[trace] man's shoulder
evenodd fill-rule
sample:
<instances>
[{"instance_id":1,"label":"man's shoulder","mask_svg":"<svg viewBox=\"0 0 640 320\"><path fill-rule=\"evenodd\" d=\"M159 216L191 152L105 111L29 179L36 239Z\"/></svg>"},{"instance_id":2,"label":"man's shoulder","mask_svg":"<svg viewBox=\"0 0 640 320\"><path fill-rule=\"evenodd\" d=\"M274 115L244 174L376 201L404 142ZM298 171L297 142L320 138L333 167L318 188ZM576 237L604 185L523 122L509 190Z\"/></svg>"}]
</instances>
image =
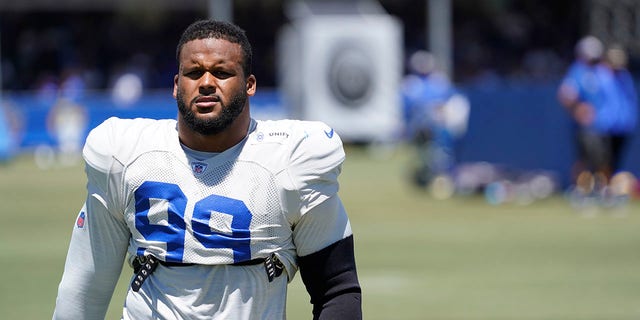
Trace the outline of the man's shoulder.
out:
<instances>
[{"instance_id":1,"label":"man's shoulder","mask_svg":"<svg viewBox=\"0 0 640 320\"><path fill-rule=\"evenodd\" d=\"M307 120L285 119L279 120L257 120L257 130L273 130L273 129L286 131L291 133L300 135L303 137L310 132L319 130L323 131L326 129L331 129L327 123L320 121Z\"/></svg>"},{"instance_id":2,"label":"man's shoulder","mask_svg":"<svg viewBox=\"0 0 640 320\"><path fill-rule=\"evenodd\" d=\"M116 134L120 132L127 132L151 130L158 128L164 128L168 125L175 125L176 121L173 119L160 119L162 120L146 118L126 118L110 117L97 126L93 131L98 131L102 130L111 132L112 134Z\"/></svg>"},{"instance_id":3,"label":"man's shoulder","mask_svg":"<svg viewBox=\"0 0 640 320\"><path fill-rule=\"evenodd\" d=\"M176 121L171 119L159 120L142 118L126 119L113 117L106 120L92 130L87 137L83 151L85 159L90 163L94 163L98 165L101 163L108 163L109 159L113 158L122 161L126 158L135 156L135 154L142 152L147 149L154 149L163 148L162 144L170 143L171 139L167 139L168 136L173 136L177 135L175 128Z\"/></svg>"},{"instance_id":4,"label":"man's shoulder","mask_svg":"<svg viewBox=\"0 0 640 320\"><path fill-rule=\"evenodd\" d=\"M135 118L131 119L112 117L103 122L92 130L89 135L87 142L90 143L92 139L108 139L113 143L122 140L131 143L147 136L152 136L156 135L160 132L166 132L176 128L176 121L172 119L168 119L160 120L144 118Z\"/></svg>"},{"instance_id":5,"label":"man's shoulder","mask_svg":"<svg viewBox=\"0 0 640 320\"><path fill-rule=\"evenodd\" d=\"M331 169L341 164L345 156L342 142L337 132L326 123L319 121L287 120L273 120L269 121L259 121L255 131L251 133L250 140L255 148L255 152L264 158L265 148L269 148L268 153L274 155L270 158L275 158L287 159L283 162L289 169L314 170L321 172Z\"/></svg>"}]
</instances>

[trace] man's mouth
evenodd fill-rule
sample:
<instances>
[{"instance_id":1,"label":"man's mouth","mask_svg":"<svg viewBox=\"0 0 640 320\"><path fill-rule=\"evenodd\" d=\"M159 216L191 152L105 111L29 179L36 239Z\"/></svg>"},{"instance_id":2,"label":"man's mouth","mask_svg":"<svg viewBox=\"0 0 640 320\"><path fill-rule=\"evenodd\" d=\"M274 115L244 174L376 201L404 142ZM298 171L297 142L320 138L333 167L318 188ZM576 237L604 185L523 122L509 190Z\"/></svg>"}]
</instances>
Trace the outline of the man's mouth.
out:
<instances>
[{"instance_id":1,"label":"man's mouth","mask_svg":"<svg viewBox=\"0 0 640 320\"><path fill-rule=\"evenodd\" d=\"M220 102L220 99L216 96L199 96L201 97L197 97L194 101L195 106L198 108L202 109L206 109L213 108L216 104Z\"/></svg>"}]
</instances>

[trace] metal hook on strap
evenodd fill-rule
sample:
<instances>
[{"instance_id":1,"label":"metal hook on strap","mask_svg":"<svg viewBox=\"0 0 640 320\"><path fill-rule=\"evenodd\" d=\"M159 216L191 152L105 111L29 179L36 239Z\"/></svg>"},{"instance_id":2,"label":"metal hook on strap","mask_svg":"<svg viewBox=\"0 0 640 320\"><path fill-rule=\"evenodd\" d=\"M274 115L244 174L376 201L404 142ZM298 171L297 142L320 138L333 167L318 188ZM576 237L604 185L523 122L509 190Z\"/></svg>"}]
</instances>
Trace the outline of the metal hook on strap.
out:
<instances>
[{"instance_id":1,"label":"metal hook on strap","mask_svg":"<svg viewBox=\"0 0 640 320\"><path fill-rule=\"evenodd\" d=\"M159 263L159 260L153 256L140 256L133 260L134 271L136 274L131 284L131 287L134 292L138 292L140 288L144 282L153 272L156 268Z\"/></svg>"}]
</instances>

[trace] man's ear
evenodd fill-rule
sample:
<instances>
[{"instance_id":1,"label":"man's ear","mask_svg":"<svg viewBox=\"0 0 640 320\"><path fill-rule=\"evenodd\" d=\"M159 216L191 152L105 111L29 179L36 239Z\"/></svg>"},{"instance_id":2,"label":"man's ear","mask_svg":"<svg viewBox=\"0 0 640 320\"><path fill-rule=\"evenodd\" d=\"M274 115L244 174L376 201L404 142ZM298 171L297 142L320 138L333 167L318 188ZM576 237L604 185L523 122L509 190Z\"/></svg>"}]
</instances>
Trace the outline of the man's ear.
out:
<instances>
[{"instance_id":1,"label":"man's ear","mask_svg":"<svg viewBox=\"0 0 640 320\"><path fill-rule=\"evenodd\" d=\"M177 73L174 77L173 95L174 98L177 98L178 82L178 76Z\"/></svg>"},{"instance_id":2,"label":"man's ear","mask_svg":"<svg viewBox=\"0 0 640 320\"><path fill-rule=\"evenodd\" d=\"M246 81L246 91L248 96L252 96L255 94L256 90L256 82L257 82L256 78L253 74L249 76Z\"/></svg>"}]
</instances>

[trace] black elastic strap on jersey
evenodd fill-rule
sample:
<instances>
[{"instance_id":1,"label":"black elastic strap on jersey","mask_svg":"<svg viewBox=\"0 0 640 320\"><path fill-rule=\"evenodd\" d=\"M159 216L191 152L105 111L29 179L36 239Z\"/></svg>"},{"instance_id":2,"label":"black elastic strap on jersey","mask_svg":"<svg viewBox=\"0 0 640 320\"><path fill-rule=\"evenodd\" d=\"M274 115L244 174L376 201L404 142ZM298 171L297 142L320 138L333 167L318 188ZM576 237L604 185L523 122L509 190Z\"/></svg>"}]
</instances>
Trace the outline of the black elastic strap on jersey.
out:
<instances>
[{"instance_id":1,"label":"black elastic strap on jersey","mask_svg":"<svg viewBox=\"0 0 640 320\"><path fill-rule=\"evenodd\" d=\"M151 255L146 256L139 256L134 259L132 263L135 276L131 283L131 287L134 292L138 292L144 282L155 270L158 264L161 264L168 267L184 267L197 265L193 263L183 263L162 261ZM278 277L282 274L284 267L282 263L273 252L271 255L266 258L258 258L231 264L234 266L246 266L260 264L264 264L266 273L270 283L274 278Z\"/></svg>"},{"instance_id":2,"label":"black elastic strap on jersey","mask_svg":"<svg viewBox=\"0 0 640 320\"><path fill-rule=\"evenodd\" d=\"M361 288L358 281L355 261L353 236L349 236L315 253L299 258L299 266L302 279L313 305L313 319L362 319L361 302Z\"/></svg>"},{"instance_id":3,"label":"black elastic strap on jersey","mask_svg":"<svg viewBox=\"0 0 640 320\"><path fill-rule=\"evenodd\" d=\"M140 288L144 282L153 272L156 268L159 262L159 260L153 256L145 256L141 257L137 257L134 261L134 271L136 275L132 281L131 287L134 292L138 292Z\"/></svg>"}]
</instances>

